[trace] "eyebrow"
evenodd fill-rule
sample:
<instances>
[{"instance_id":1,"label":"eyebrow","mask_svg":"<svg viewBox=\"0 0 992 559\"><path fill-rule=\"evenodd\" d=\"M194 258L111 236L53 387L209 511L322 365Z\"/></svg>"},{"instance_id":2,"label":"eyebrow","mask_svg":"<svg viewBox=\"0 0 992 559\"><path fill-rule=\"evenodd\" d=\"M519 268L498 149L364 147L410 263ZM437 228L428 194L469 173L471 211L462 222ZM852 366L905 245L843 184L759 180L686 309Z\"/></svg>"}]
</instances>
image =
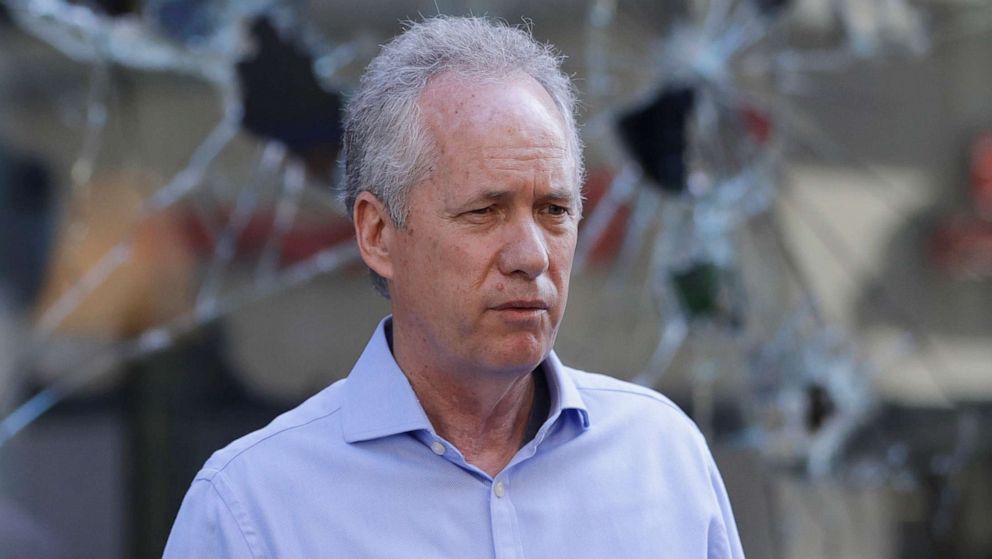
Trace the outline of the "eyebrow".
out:
<instances>
[{"instance_id":1,"label":"eyebrow","mask_svg":"<svg viewBox=\"0 0 992 559\"><path fill-rule=\"evenodd\" d=\"M552 188L549 192L538 197L537 200L540 202L554 201L561 202L566 202L570 205L577 203L577 196L575 192L569 189L557 188Z\"/></svg>"},{"instance_id":2,"label":"eyebrow","mask_svg":"<svg viewBox=\"0 0 992 559\"><path fill-rule=\"evenodd\" d=\"M553 188L548 192L537 197L537 203L552 202L561 202L566 203L571 206L575 204L577 200L577 196L572 190L564 188ZM504 201L512 196L512 192L508 190L497 190L488 190L466 201L462 205L471 205L484 200L489 201Z\"/></svg>"}]
</instances>

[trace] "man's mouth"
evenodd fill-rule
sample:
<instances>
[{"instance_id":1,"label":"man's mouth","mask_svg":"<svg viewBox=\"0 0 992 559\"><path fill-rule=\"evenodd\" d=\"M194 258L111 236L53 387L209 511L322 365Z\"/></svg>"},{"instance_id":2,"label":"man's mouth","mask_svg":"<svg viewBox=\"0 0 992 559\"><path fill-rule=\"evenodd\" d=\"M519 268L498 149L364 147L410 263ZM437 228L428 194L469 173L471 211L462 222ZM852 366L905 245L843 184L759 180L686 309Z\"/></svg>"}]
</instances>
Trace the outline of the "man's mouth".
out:
<instances>
[{"instance_id":1,"label":"man's mouth","mask_svg":"<svg viewBox=\"0 0 992 559\"><path fill-rule=\"evenodd\" d=\"M492 308L499 311L548 311L549 305L546 301L538 299L523 299L505 302Z\"/></svg>"}]
</instances>

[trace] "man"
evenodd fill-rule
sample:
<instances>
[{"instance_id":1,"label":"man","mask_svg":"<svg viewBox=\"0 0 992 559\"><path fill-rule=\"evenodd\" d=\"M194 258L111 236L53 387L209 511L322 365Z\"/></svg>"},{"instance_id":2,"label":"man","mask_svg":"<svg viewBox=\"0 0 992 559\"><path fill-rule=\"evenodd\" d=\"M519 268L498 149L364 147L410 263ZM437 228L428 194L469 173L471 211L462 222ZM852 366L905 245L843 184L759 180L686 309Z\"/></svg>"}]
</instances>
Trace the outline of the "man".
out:
<instances>
[{"instance_id":1,"label":"man","mask_svg":"<svg viewBox=\"0 0 992 559\"><path fill-rule=\"evenodd\" d=\"M272 557L733 558L743 557L724 487L700 433L672 403L649 389L565 367L551 351L565 306L581 206L582 163L574 119L572 89L555 56L522 30L480 19L440 17L414 24L383 49L367 70L346 114L346 201L354 219L358 245L377 287L391 300L392 316L381 323L350 375L258 431L216 453L197 476L182 507L165 552L166 557Z\"/></svg>"}]
</instances>

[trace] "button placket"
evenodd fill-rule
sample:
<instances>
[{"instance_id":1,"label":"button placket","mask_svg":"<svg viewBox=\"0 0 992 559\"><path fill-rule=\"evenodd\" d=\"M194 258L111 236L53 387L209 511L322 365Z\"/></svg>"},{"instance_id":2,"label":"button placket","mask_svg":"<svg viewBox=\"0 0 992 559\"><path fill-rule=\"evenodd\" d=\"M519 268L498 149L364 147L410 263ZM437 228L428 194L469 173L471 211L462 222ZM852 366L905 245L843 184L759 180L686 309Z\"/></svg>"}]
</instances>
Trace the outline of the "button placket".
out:
<instances>
[{"instance_id":1,"label":"button placket","mask_svg":"<svg viewBox=\"0 0 992 559\"><path fill-rule=\"evenodd\" d=\"M496 559L519 559L523 558L519 531L517 525L516 511L509 491L510 485L508 476L505 472L491 481L490 496L490 510L492 517L492 527L494 542L494 550Z\"/></svg>"}]
</instances>

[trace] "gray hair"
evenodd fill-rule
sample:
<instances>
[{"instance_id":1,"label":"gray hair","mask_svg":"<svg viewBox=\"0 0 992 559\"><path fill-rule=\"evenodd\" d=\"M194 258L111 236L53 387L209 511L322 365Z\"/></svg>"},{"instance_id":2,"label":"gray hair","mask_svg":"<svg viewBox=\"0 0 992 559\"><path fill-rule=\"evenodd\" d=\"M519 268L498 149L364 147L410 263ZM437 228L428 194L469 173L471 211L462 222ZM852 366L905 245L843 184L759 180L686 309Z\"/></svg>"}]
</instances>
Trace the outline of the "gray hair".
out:
<instances>
[{"instance_id":1,"label":"gray hair","mask_svg":"<svg viewBox=\"0 0 992 559\"><path fill-rule=\"evenodd\" d=\"M431 78L447 72L481 81L498 80L515 73L524 73L539 82L552 98L562 117L576 172L575 181L580 182L584 175L581 144L574 115L576 97L572 81L560 68L562 57L550 46L536 42L527 27L515 27L485 18L439 16L409 24L405 31L385 45L365 70L358 89L348 102L345 112L343 149L345 162L344 202L349 215L353 214L355 200L360 192L369 191L382 202L394 224L403 228L408 214L408 190L424 179L435 157L434 142L422 121L418 101ZM389 298L386 280L371 270L373 284L383 296Z\"/></svg>"}]
</instances>

